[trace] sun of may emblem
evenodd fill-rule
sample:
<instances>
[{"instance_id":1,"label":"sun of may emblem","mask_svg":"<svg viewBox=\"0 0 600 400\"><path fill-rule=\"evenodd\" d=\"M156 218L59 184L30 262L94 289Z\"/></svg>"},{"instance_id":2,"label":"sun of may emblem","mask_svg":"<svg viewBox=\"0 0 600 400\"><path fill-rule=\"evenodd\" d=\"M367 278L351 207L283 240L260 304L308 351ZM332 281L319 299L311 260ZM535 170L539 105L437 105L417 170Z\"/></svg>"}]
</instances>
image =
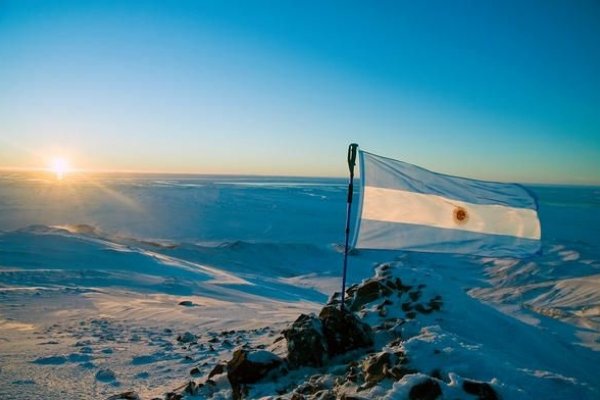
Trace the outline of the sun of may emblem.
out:
<instances>
[{"instance_id":1,"label":"sun of may emblem","mask_svg":"<svg viewBox=\"0 0 600 400\"><path fill-rule=\"evenodd\" d=\"M469 215L466 209L462 207L459 206L454 209L453 213L454 221L458 224L464 224L468 221L469 217Z\"/></svg>"}]
</instances>

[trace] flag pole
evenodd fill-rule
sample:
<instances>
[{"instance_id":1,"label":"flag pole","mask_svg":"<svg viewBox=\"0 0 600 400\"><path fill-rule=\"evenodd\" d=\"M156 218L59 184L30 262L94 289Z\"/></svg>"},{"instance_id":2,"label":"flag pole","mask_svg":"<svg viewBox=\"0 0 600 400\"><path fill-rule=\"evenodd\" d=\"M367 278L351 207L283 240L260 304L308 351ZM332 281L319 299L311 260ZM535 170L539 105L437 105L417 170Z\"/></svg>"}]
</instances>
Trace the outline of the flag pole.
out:
<instances>
[{"instance_id":1,"label":"flag pole","mask_svg":"<svg viewBox=\"0 0 600 400\"><path fill-rule=\"evenodd\" d=\"M344 308L345 298L347 267L349 247L350 222L351 216L351 209L353 197L353 191L354 169L356 162L356 155L358 144L353 143L349 145L347 158L350 175L347 200L347 213L345 235L345 243L343 267L342 289L341 296L340 310L343 311Z\"/></svg>"}]
</instances>

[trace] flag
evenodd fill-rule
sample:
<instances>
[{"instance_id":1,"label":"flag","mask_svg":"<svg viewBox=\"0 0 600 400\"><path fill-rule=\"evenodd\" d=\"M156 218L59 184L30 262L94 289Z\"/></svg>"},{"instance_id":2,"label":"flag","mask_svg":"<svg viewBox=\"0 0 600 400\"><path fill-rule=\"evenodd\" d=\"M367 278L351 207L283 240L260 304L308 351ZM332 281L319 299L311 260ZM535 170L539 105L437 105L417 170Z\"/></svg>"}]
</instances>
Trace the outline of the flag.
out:
<instances>
[{"instance_id":1,"label":"flag","mask_svg":"<svg viewBox=\"0 0 600 400\"><path fill-rule=\"evenodd\" d=\"M470 254L482 256L503 257L525 257L540 251L541 228L537 212L538 206L535 198L525 187L515 184L481 181L436 173L408 163L383 157L359 150L360 174L360 200L352 247L359 249L378 249Z\"/></svg>"}]
</instances>

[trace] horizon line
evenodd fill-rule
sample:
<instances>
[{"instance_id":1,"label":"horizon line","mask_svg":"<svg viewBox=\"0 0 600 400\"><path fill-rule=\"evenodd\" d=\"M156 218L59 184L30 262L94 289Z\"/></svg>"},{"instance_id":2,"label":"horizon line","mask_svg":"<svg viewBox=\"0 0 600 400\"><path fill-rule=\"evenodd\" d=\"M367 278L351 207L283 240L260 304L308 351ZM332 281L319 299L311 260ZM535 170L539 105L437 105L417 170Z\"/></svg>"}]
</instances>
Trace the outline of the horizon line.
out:
<instances>
[{"instance_id":1,"label":"horizon line","mask_svg":"<svg viewBox=\"0 0 600 400\"><path fill-rule=\"evenodd\" d=\"M130 170L124 169L120 170L100 169L88 169L79 168L72 169L65 175L78 174L107 174L124 175L128 174L141 175L180 175L215 177L250 177L273 178L298 178L321 179L347 179L349 176L315 175L272 174L256 173L219 173L170 171L148 170ZM600 187L600 182L596 183L577 183L555 182L539 182L511 181L507 180L503 183L512 183L524 185L551 186L593 187ZM55 174L55 172L48 168L34 167L0 167L0 173L7 172L40 173ZM359 176L354 178L359 181Z\"/></svg>"}]
</instances>

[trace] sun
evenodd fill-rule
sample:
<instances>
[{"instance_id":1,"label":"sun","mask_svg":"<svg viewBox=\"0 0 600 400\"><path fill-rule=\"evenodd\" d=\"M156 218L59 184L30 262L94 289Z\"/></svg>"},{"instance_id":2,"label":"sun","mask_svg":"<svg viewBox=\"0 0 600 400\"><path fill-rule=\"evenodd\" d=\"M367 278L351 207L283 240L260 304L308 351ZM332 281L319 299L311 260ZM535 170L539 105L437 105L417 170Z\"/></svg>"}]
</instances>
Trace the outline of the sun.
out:
<instances>
[{"instance_id":1,"label":"sun","mask_svg":"<svg viewBox=\"0 0 600 400\"><path fill-rule=\"evenodd\" d=\"M64 158L60 157L56 157L51 161L49 170L55 174L58 180L62 180L67 173L71 170L69 162Z\"/></svg>"}]
</instances>

